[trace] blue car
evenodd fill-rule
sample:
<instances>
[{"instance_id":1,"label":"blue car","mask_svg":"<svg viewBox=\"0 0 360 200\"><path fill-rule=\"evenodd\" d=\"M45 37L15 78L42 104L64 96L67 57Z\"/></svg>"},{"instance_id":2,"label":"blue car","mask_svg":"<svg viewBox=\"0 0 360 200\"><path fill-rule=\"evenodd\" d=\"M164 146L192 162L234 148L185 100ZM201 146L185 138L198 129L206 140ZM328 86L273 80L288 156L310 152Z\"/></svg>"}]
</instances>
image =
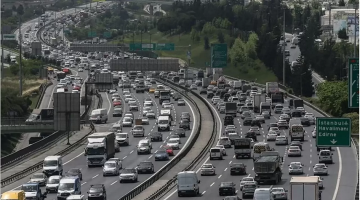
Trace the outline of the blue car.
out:
<instances>
[{"instance_id":1,"label":"blue car","mask_svg":"<svg viewBox=\"0 0 360 200\"><path fill-rule=\"evenodd\" d=\"M169 156L167 152L164 150L159 150L155 155L155 161L165 161L169 160Z\"/></svg>"}]
</instances>

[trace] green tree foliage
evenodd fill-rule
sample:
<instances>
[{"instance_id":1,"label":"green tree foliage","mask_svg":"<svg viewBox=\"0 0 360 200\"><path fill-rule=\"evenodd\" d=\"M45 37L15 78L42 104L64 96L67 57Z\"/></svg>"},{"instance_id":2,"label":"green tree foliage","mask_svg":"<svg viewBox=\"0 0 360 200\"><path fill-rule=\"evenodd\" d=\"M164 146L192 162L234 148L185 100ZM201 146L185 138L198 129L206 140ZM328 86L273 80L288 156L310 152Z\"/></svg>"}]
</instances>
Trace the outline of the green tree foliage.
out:
<instances>
[{"instance_id":1,"label":"green tree foliage","mask_svg":"<svg viewBox=\"0 0 360 200\"><path fill-rule=\"evenodd\" d=\"M352 123L352 132L350 133L359 133L359 113L355 112L351 112L353 113L347 113L343 115L343 117L348 118L350 118Z\"/></svg>"},{"instance_id":2,"label":"green tree foliage","mask_svg":"<svg viewBox=\"0 0 360 200\"><path fill-rule=\"evenodd\" d=\"M310 69L309 68L309 64L306 59L302 56L297 60L298 64L293 68L292 77L290 81L290 85L293 90L294 94L299 95L301 95L307 97L311 97L313 93L313 89L312 84L313 86L312 77L312 73Z\"/></svg>"},{"instance_id":3,"label":"green tree foliage","mask_svg":"<svg viewBox=\"0 0 360 200\"><path fill-rule=\"evenodd\" d=\"M24 8L22 4L20 4L17 8L17 14L19 15L23 15L24 13Z\"/></svg>"},{"instance_id":4,"label":"green tree foliage","mask_svg":"<svg viewBox=\"0 0 360 200\"><path fill-rule=\"evenodd\" d=\"M323 106L324 110L335 116L342 116L347 110L348 112L348 95L347 82L345 81L328 81L318 85L317 90L317 95L322 106Z\"/></svg>"},{"instance_id":5,"label":"green tree foliage","mask_svg":"<svg viewBox=\"0 0 360 200\"><path fill-rule=\"evenodd\" d=\"M218 32L217 38L219 43L225 43L225 41L224 34L222 32Z\"/></svg>"},{"instance_id":6,"label":"green tree foliage","mask_svg":"<svg viewBox=\"0 0 360 200\"><path fill-rule=\"evenodd\" d=\"M338 31L338 38L341 39L345 40L348 39L348 34L347 36L346 29L344 28Z\"/></svg>"},{"instance_id":7,"label":"green tree foliage","mask_svg":"<svg viewBox=\"0 0 360 200\"><path fill-rule=\"evenodd\" d=\"M338 4L338 6L345 6L345 1L344 0L340 0Z\"/></svg>"},{"instance_id":8,"label":"green tree foliage","mask_svg":"<svg viewBox=\"0 0 360 200\"><path fill-rule=\"evenodd\" d=\"M132 2L130 2L126 4L126 7L129 9L134 10L138 10L142 9L142 5L138 3Z\"/></svg>"},{"instance_id":9,"label":"green tree foliage","mask_svg":"<svg viewBox=\"0 0 360 200\"><path fill-rule=\"evenodd\" d=\"M23 74L23 76L37 76L39 73L41 67L43 66L44 62L40 60L29 59L27 60L22 60ZM19 75L19 66L18 64L14 64L10 66L10 72L14 75ZM19 61L18 62L19 64Z\"/></svg>"},{"instance_id":10,"label":"green tree foliage","mask_svg":"<svg viewBox=\"0 0 360 200\"><path fill-rule=\"evenodd\" d=\"M204 49L206 50L210 49L210 45L209 42L210 44L209 39L207 36L204 36Z\"/></svg>"}]
</instances>

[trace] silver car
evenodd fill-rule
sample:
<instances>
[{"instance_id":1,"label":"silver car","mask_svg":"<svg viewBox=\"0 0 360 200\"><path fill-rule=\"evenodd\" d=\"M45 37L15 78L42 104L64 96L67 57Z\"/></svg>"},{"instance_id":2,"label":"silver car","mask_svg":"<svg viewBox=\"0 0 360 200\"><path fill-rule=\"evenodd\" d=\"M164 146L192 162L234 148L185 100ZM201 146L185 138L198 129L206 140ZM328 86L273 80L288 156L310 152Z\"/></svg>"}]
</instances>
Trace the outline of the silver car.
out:
<instances>
[{"instance_id":1,"label":"silver car","mask_svg":"<svg viewBox=\"0 0 360 200\"><path fill-rule=\"evenodd\" d=\"M328 169L326 165L324 164L317 164L313 167L313 171L314 175L328 175Z\"/></svg>"},{"instance_id":2,"label":"silver car","mask_svg":"<svg viewBox=\"0 0 360 200\"><path fill-rule=\"evenodd\" d=\"M53 192L57 192L58 190L59 185L61 177L62 176L56 175L52 175L54 176L50 176L47 182L46 186L46 190L48 193Z\"/></svg>"},{"instance_id":3,"label":"silver car","mask_svg":"<svg viewBox=\"0 0 360 200\"><path fill-rule=\"evenodd\" d=\"M34 173L30 179L30 182L33 183L37 183L41 186L45 186L47 181L47 178L45 174L41 173L35 173L35 175Z\"/></svg>"},{"instance_id":4,"label":"silver car","mask_svg":"<svg viewBox=\"0 0 360 200\"><path fill-rule=\"evenodd\" d=\"M209 164L204 164L201 168L201 176L208 175L216 175L215 166L214 168L213 164L207 163Z\"/></svg>"},{"instance_id":5,"label":"silver car","mask_svg":"<svg viewBox=\"0 0 360 200\"><path fill-rule=\"evenodd\" d=\"M141 125L135 125L132 130L132 133L134 137L144 137L145 133L144 133L145 131L143 126Z\"/></svg>"},{"instance_id":6,"label":"silver car","mask_svg":"<svg viewBox=\"0 0 360 200\"><path fill-rule=\"evenodd\" d=\"M150 119L155 119L156 117L155 112L151 110L152 111L148 111L146 114L146 117Z\"/></svg>"},{"instance_id":7,"label":"silver car","mask_svg":"<svg viewBox=\"0 0 360 200\"><path fill-rule=\"evenodd\" d=\"M175 138L172 138L168 140L167 145L168 146L172 147L175 151L176 150L180 149L179 141Z\"/></svg>"},{"instance_id":8,"label":"silver car","mask_svg":"<svg viewBox=\"0 0 360 200\"><path fill-rule=\"evenodd\" d=\"M183 99L178 99L177 104L179 106L185 106L185 100Z\"/></svg>"},{"instance_id":9,"label":"silver car","mask_svg":"<svg viewBox=\"0 0 360 200\"><path fill-rule=\"evenodd\" d=\"M114 161L108 161L106 162L105 163L103 169L103 176L112 175L119 175L120 173L120 165L119 167L118 162Z\"/></svg>"},{"instance_id":10,"label":"silver car","mask_svg":"<svg viewBox=\"0 0 360 200\"><path fill-rule=\"evenodd\" d=\"M303 171L303 167L304 165L300 162L291 162L289 166L289 175L296 174L301 174L305 173Z\"/></svg>"},{"instance_id":11,"label":"silver car","mask_svg":"<svg viewBox=\"0 0 360 200\"><path fill-rule=\"evenodd\" d=\"M131 127L133 123L133 120L129 117L124 117L122 122L122 126L125 127Z\"/></svg>"},{"instance_id":12,"label":"silver car","mask_svg":"<svg viewBox=\"0 0 360 200\"><path fill-rule=\"evenodd\" d=\"M125 182L137 182L138 180L138 172L136 168L127 168L122 170L119 177L119 181L120 183Z\"/></svg>"}]
</instances>

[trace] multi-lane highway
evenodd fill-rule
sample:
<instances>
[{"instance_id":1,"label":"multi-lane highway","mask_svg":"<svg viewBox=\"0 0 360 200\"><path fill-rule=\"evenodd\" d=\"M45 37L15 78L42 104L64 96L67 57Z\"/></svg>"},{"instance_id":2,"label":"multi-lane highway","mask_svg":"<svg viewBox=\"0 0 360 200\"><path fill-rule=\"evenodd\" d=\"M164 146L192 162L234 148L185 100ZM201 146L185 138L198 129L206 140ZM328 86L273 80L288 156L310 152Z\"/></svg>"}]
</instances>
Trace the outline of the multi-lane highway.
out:
<instances>
[{"instance_id":1,"label":"multi-lane highway","mask_svg":"<svg viewBox=\"0 0 360 200\"><path fill-rule=\"evenodd\" d=\"M352 148L335 148L333 155L334 164L328 164L329 175L324 177L324 188L322 194L322 199L325 200L347 199L349 200L354 198L355 190L357 179L357 166L354 152ZM216 168L216 176L204 176L200 177L200 169L196 170L201 181L200 188L201 197L196 197L196 199L209 199L213 200L221 198L218 191L218 187L221 182L233 181L236 184L237 194L241 198L241 191L239 191L239 185L242 178L248 176L255 177L252 159L235 159L233 147L226 150L227 154L223 160L205 160L204 163L212 163ZM313 166L319 162L316 147L316 141L311 134L315 126L313 125L309 127L305 127L306 133L306 139L302 144L303 151L301 157L287 157L287 150L288 146L276 146L274 142L268 142L271 146L283 156L284 161L282 167L283 174L281 183L272 187L282 187L289 190L289 181L293 175L289 175L288 166L291 162L301 162L304 166L304 176L313 176ZM244 163L247 167L247 176L234 176L230 175L230 165L234 163ZM279 118L279 114L273 114L273 116L262 125L261 134L257 139L260 141L266 141L267 130L269 123L276 123ZM244 137L244 134L249 130L250 126L243 126L243 120L238 116L235 121L235 124L240 135ZM177 191L173 190L162 199L167 200L181 199L177 196ZM312 113L317 117L324 117L319 113L309 107L305 106L305 111ZM216 111L221 125L222 132L224 131L223 120L224 115ZM283 106L288 106L288 100L287 98ZM288 136L288 130L284 130L283 134ZM261 187L270 187L270 185L261 185ZM207 100L211 103L211 100ZM310 197L305 199L311 199Z\"/></svg>"},{"instance_id":2,"label":"multi-lane highway","mask_svg":"<svg viewBox=\"0 0 360 200\"><path fill-rule=\"evenodd\" d=\"M100 183L105 184L107 191L107 196L109 200L114 200L124 195L129 191L151 176L152 174L147 175L141 174L137 183L119 183L119 176L109 177L103 177L102 172L102 168L88 168L86 160L83 154L83 146L72 153L64 157L65 168L64 172L72 168L81 168L83 176L82 187L82 194L86 194L91 184L95 184ZM172 133L171 131L168 132L162 132L164 141L162 142L153 142L153 147L152 154L148 155L137 155L136 150L136 146L141 138L133 138L130 133L130 145L131 146L121 147L121 152L117 153L115 157L122 159L123 167L130 168L136 167L141 161L149 160L153 162L155 167L155 172L167 163L166 161L154 161L154 154L166 144L167 140ZM112 117L113 106L112 105L111 95L104 92L100 92L103 99L103 108L108 108L109 119L107 124L103 124L95 125L97 132L109 131L113 124L118 123L121 119L121 117ZM143 103L146 98L151 98L153 102L152 108L158 116L161 108L158 99L155 99L153 94L145 93L132 93L133 98L137 101L140 109L136 112L133 112L136 119L142 117L142 107ZM178 106L174 100L172 112L173 110L174 121L176 121L176 127L180 119L182 112L187 112L191 114L191 118L194 119L193 109L189 107L188 101L185 106ZM155 124L156 119L150 120L149 125L144 125L146 135L148 135L152 132L157 132L157 127ZM1 189L4 191L11 190L28 181L28 177ZM186 131L186 137L181 139L180 150L175 150L175 155L181 150L182 146L186 144L187 139L192 133L193 128L195 124L191 123L192 127L190 131ZM56 194L48 194L47 199L56 199ZM124 126L123 132L131 133L130 132L131 128L125 127ZM128 111L128 105L124 102L123 109L124 111ZM123 99L121 88L117 91Z\"/></svg>"}]
</instances>

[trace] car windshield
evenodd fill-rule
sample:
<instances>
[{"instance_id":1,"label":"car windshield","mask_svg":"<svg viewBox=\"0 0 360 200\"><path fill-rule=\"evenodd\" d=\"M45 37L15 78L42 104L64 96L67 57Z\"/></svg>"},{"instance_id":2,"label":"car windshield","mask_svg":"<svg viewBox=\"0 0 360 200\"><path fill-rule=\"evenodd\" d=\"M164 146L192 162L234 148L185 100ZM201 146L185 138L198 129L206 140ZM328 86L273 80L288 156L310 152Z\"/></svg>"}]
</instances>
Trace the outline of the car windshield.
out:
<instances>
[{"instance_id":1,"label":"car windshield","mask_svg":"<svg viewBox=\"0 0 360 200\"><path fill-rule=\"evenodd\" d=\"M245 182L246 181L253 181L253 178L244 178L241 180Z\"/></svg>"},{"instance_id":2,"label":"car windshield","mask_svg":"<svg viewBox=\"0 0 360 200\"><path fill-rule=\"evenodd\" d=\"M60 184L58 189L61 190L70 190L74 189L75 185L74 183L62 183Z\"/></svg>"},{"instance_id":3,"label":"car windshield","mask_svg":"<svg viewBox=\"0 0 360 200\"><path fill-rule=\"evenodd\" d=\"M94 188L90 188L89 193L102 193L103 191L104 190L100 187L92 187Z\"/></svg>"},{"instance_id":4,"label":"car windshield","mask_svg":"<svg viewBox=\"0 0 360 200\"><path fill-rule=\"evenodd\" d=\"M57 160L44 160L43 165L45 167L57 166L58 165L57 162L58 164Z\"/></svg>"},{"instance_id":5,"label":"car windshield","mask_svg":"<svg viewBox=\"0 0 360 200\"><path fill-rule=\"evenodd\" d=\"M159 124L167 124L169 122L166 120L159 120Z\"/></svg>"},{"instance_id":6,"label":"car windshield","mask_svg":"<svg viewBox=\"0 0 360 200\"><path fill-rule=\"evenodd\" d=\"M106 168L115 168L116 166L116 164L114 163L105 163L104 166Z\"/></svg>"},{"instance_id":7,"label":"car windshield","mask_svg":"<svg viewBox=\"0 0 360 200\"><path fill-rule=\"evenodd\" d=\"M152 163L150 162L141 162L139 165L139 166L144 167L151 167L152 165ZM165 153L166 153L166 152L165 151Z\"/></svg>"},{"instance_id":8,"label":"car windshield","mask_svg":"<svg viewBox=\"0 0 360 200\"><path fill-rule=\"evenodd\" d=\"M131 118L124 118L124 122L131 122Z\"/></svg>"},{"instance_id":9,"label":"car windshield","mask_svg":"<svg viewBox=\"0 0 360 200\"><path fill-rule=\"evenodd\" d=\"M44 175L42 174L35 174L31 177L36 179L40 178L44 178Z\"/></svg>"},{"instance_id":10,"label":"car windshield","mask_svg":"<svg viewBox=\"0 0 360 200\"><path fill-rule=\"evenodd\" d=\"M53 179L49 179L48 182L50 184L58 184L60 181L60 179L56 179L52 178Z\"/></svg>"},{"instance_id":11,"label":"car windshield","mask_svg":"<svg viewBox=\"0 0 360 200\"><path fill-rule=\"evenodd\" d=\"M298 165L293 164L289 166L294 169L299 169L301 167Z\"/></svg>"},{"instance_id":12,"label":"car windshield","mask_svg":"<svg viewBox=\"0 0 360 200\"><path fill-rule=\"evenodd\" d=\"M203 165L202 168L212 168L212 165Z\"/></svg>"},{"instance_id":13,"label":"car windshield","mask_svg":"<svg viewBox=\"0 0 360 200\"><path fill-rule=\"evenodd\" d=\"M274 188L276 189L272 189L272 192L284 192L283 189L279 188Z\"/></svg>"},{"instance_id":14,"label":"car windshield","mask_svg":"<svg viewBox=\"0 0 360 200\"><path fill-rule=\"evenodd\" d=\"M134 130L142 130L143 128L139 126L135 127L134 126Z\"/></svg>"},{"instance_id":15,"label":"car windshield","mask_svg":"<svg viewBox=\"0 0 360 200\"><path fill-rule=\"evenodd\" d=\"M232 187L233 185L233 183L231 182L222 182L220 185L220 187Z\"/></svg>"},{"instance_id":16,"label":"car windshield","mask_svg":"<svg viewBox=\"0 0 360 200\"><path fill-rule=\"evenodd\" d=\"M121 113L121 110L120 109L116 109L115 108L114 113Z\"/></svg>"},{"instance_id":17,"label":"car windshield","mask_svg":"<svg viewBox=\"0 0 360 200\"><path fill-rule=\"evenodd\" d=\"M22 190L25 192L36 192L37 190L37 185L24 185L21 187L21 191Z\"/></svg>"},{"instance_id":18,"label":"car windshield","mask_svg":"<svg viewBox=\"0 0 360 200\"><path fill-rule=\"evenodd\" d=\"M123 169L122 173L135 173L135 169Z\"/></svg>"}]
</instances>

